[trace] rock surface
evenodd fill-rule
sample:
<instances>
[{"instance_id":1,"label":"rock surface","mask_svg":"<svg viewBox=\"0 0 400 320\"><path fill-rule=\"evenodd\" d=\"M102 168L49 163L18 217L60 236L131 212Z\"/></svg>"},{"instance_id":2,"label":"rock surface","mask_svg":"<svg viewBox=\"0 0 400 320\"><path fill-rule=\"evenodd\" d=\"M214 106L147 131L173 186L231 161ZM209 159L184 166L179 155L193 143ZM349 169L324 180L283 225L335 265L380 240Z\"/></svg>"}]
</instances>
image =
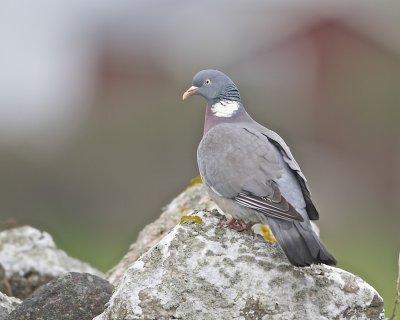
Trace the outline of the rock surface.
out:
<instances>
[{"instance_id":1,"label":"rock surface","mask_svg":"<svg viewBox=\"0 0 400 320\"><path fill-rule=\"evenodd\" d=\"M10 229L0 232L0 264L4 269L6 277L2 279L1 286L3 291L8 290L7 294L23 299L30 295L34 290L57 276L73 271L91 273L99 276L103 276L101 272L93 268L89 265L78 260L68 256L65 252L57 248L51 236L47 233L38 230L28 226Z\"/></svg>"},{"instance_id":2,"label":"rock surface","mask_svg":"<svg viewBox=\"0 0 400 320\"><path fill-rule=\"evenodd\" d=\"M113 291L113 286L103 279L91 274L85 273L76 273L72 272L59 277L40 287L8 316L7 320L77 320L91 320L102 312Z\"/></svg>"},{"instance_id":3,"label":"rock surface","mask_svg":"<svg viewBox=\"0 0 400 320\"><path fill-rule=\"evenodd\" d=\"M22 301L18 299L13 297L8 297L7 295L3 294L0 291L0 320L6 320L8 316L21 302Z\"/></svg>"},{"instance_id":4,"label":"rock surface","mask_svg":"<svg viewBox=\"0 0 400 320\"><path fill-rule=\"evenodd\" d=\"M195 209L202 210L211 210L217 208L217 206L210 198L207 193L203 184L194 182L188 188L177 197L168 205L164 209L159 218L145 227L139 234L136 242L131 245L128 251L119 263L107 273L107 280L114 285L117 286L126 270L144 253L156 244L174 228L179 222L182 216L186 213L191 212Z\"/></svg>"},{"instance_id":5,"label":"rock surface","mask_svg":"<svg viewBox=\"0 0 400 320\"><path fill-rule=\"evenodd\" d=\"M246 234L219 227L218 223L223 217L214 211L213 213L201 212L196 214L202 218L202 223L187 223L177 226L156 245L143 255L128 269L111 299L106 310L94 320L129 319L203 319L235 319L239 320L252 319L384 319L382 299L373 288L357 276L337 268L322 265L300 268L290 265L280 247L275 243L266 242L261 236L252 237Z\"/></svg>"},{"instance_id":6,"label":"rock surface","mask_svg":"<svg viewBox=\"0 0 400 320\"><path fill-rule=\"evenodd\" d=\"M6 276L5 270L1 264L0 265L0 293L3 293L9 296L12 296L11 287L8 280Z\"/></svg>"},{"instance_id":7,"label":"rock surface","mask_svg":"<svg viewBox=\"0 0 400 320\"><path fill-rule=\"evenodd\" d=\"M207 193L205 188L199 177L193 179L190 186L177 197L164 209L159 218L145 227L139 234L136 242L131 245L128 251L119 263L107 273L107 278L113 285L118 286L124 273L139 257L156 244L172 230L180 221L182 216L195 210L210 210L217 209L222 212L218 207L211 199ZM263 233L258 223L252 228L256 233L261 234ZM319 235L319 228L312 222L311 222L315 232Z\"/></svg>"}]
</instances>

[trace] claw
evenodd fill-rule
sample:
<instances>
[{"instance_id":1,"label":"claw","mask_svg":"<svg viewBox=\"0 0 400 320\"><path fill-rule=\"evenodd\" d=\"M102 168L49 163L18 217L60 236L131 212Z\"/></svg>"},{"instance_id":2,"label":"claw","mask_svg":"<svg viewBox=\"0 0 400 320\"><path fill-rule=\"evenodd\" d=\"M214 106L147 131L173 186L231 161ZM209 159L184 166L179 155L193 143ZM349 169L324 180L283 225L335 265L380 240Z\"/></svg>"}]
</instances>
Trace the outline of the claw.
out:
<instances>
[{"instance_id":1,"label":"claw","mask_svg":"<svg viewBox=\"0 0 400 320\"><path fill-rule=\"evenodd\" d=\"M237 231L240 232L246 231L248 234L254 238L254 231L252 230L252 226L255 224L251 222L247 223L243 222L245 221L238 220L234 218L229 219L225 220L224 220L219 223L221 225Z\"/></svg>"},{"instance_id":2,"label":"claw","mask_svg":"<svg viewBox=\"0 0 400 320\"><path fill-rule=\"evenodd\" d=\"M228 227L232 226L234 223L235 225L237 220L233 218L227 219L226 217L225 219L220 221L219 224L220 225Z\"/></svg>"},{"instance_id":3,"label":"claw","mask_svg":"<svg viewBox=\"0 0 400 320\"><path fill-rule=\"evenodd\" d=\"M255 234L252 228L253 227L255 223L251 222L249 222L246 224L246 228L245 229L250 236L252 236L253 240L255 238Z\"/></svg>"}]
</instances>

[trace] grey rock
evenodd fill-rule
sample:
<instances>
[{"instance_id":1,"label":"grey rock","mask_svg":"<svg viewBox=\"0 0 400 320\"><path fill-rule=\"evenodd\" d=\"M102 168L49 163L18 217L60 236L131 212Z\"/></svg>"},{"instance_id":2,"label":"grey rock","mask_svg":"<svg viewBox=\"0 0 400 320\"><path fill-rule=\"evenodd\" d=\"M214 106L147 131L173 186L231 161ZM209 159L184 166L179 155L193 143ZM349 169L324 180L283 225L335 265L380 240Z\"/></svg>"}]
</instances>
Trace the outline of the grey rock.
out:
<instances>
[{"instance_id":1,"label":"grey rock","mask_svg":"<svg viewBox=\"0 0 400 320\"><path fill-rule=\"evenodd\" d=\"M216 204L212 201L207 192L204 184L198 182L194 183L192 182L190 186L174 199L163 210L159 218L145 227L139 234L136 242L131 245L128 251L119 263L108 272L106 277L114 286L118 286L125 272L139 257L155 245L173 229L179 222L182 216L195 210L210 210L217 209L222 212ZM256 233L261 234L260 225L258 224L252 228ZM313 229L319 236L319 228L312 222ZM196 181L196 178L192 180Z\"/></svg>"},{"instance_id":2,"label":"grey rock","mask_svg":"<svg viewBox=\"0 0 400 320\"><path fill-rule=\"evenodd\" d=\"M105 311L93 320L154 319L211 319L273 319L384 319L382 299L374 288L360 278L339 268L323 265L314 265L302 268L291 266L279 245L264 240L261 236L252 237L244 233L240 233L218 226L222 218L215 210L211 213L207 212L197 212L203 223L187 223L177 226L164 238L136 261L127 271L111 298Z\"/></svg>"},{"instance_id":3,"label":"grey rock","mask_svg":"<svg viewBox=\"0 0 400 320\"><path fill-rule=\"evenodd\" d=\"M6 295L0 292L0 320L6 320L7 317L21 302L22 301L18 299L13 297L9 297Z\"/></svg>"},{"instance_id":4,"label":"grey rock","mask_svg":"<svg viewBox=\"0 0 400 320\"><path fill-rule=\"evenodd\" d=\"M57 248L52 238L48 233L40 231L29 226L10 229L0 232L0 263L4 269L6 278L2 280L2 287L11 290L7 294L23 299L30 295L37 288L58 276L72 271L79 272L85 272L101 276L103 276L101 272L95 269L89 265L69 256L63 251Z\"/></svg>"},{"instance_id":5,"label":"grey rock","mask_svg":"<svg viewBox=\"0 0 400 320\"><path fill-rule=\"evenodd\" d=\"M174 228L179 222L182 216L186 213L191 212L195 209L204 210L211 210L217 208L216 204L209 197L203 184L201 183L193 183L193 185L189 187L166 206L158 219L145 227L139 234L136 242L131 245L128 251L119 263L107 273L107 280L114 285L117 286L126 270L144 253L156 244Z\"/></svg>"},{"instance_id":6,"label":"grey rock","mask_svg":"<svg viewBox=\"0 0 400 320\"><path fill-rule=\"evenodd\" d=\"M6 295L11 296L12 292L11 287L8 280L6 276L5 270L1 264L0 265L0 291L1 293L5 293Z\"/></svg>"},{"instance_id":7,"label":"grey rock","mask_svg":"<svg viewBox=\"0 0 400 320\"><path fill-rule=\"evenodd\" d=\"M6 320L73 320L77 319L82 320L90 320L102 312L113 291L113 287L110 283L103 279L94 275L86 273L78 273L72 272L59 277L42 286L38 289L29 297L25 299L19 307L12 311Z\"/></svg>"}]
</instances>

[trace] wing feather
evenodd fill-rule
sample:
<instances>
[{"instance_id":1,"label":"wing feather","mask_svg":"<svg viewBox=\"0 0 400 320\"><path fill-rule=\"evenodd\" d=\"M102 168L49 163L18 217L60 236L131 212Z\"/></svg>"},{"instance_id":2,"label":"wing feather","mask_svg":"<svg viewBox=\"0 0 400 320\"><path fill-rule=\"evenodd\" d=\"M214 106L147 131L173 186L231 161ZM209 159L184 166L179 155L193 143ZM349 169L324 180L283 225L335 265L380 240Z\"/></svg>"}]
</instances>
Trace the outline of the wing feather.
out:
<instances>
[{"instance_id":1,"label":"wing feather","mask_svg":"<svg viewBox=\"0 0 400 320\"><path fill-rule=\"evenodd\" d=\"M281 153L284 160L288 165L290 169L294 172L301 187L305 202L306 202L306 210L310 220L319 220L319 214L311 199L311 192L306 179L299 165L293 156L289 148L285 142L278 134L273 131L266 128L257 123L255 123L256 126L269 141L276 146Z\"/></svg>"},{"instance_id":2,"label":"wing feather","mask_svg":"<svg viewBox=\"0 0 400 320\"><path fill-rule=\"evenodd\" d=\"M232 199L241 205L255 210L267 216L290 221L303 221L301 214L283 197L275 180L278 180L282 173L283 168L279 159L280 155L276 148L265 135L244 125L221 124L210 130L203 138L198 150L198 158L200 173L205 183L219 196Z\"/></svg>"},{"instance_id":3,"label":"wing feather","mask_svg":"<svg viewBox=\"0 0 400 320\"><path fill-rule=\"evenodd\" d=\"M298 221L304 221L301 215L282 197L282 203L273 203L268 197L261 197L250 194L240 193L235 197L235 201L239 204L257 211L263 213L268 216L280 219L291 221L295 220ZM282 204L288 209L282 208Z\"/></svg>"}]
</instances>

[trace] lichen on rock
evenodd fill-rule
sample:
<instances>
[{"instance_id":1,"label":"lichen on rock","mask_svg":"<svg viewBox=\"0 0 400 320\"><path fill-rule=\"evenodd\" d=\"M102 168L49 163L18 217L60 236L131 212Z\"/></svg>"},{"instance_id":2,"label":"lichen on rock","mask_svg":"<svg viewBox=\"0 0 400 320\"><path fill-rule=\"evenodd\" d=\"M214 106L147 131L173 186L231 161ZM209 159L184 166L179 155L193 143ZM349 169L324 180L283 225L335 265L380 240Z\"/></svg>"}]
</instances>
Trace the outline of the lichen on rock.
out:
<instances>
[{"instance_id":1,"label":"lichen on rock","mask_svg":"<svg viewBox=\"0 0 400 320\"><path fill-rule=\"evenodd\" d=\"M105 280L92 274L71 272L58 277L49 282L38 289L9 314L7 320L91 320L103 311L106 303L110 297L113 290L113 286Z\"/></svg>"},{"instance_id":2,"label":"lichen on rock","mask_svg":"<svg viewBox=\"0 0 400 320\"><path fill-rule=\"evenodd\" d=\"M6 320L11 312L23 301L13 297L9 297L6 295L0 292L0 320Z\"/></svg>"},{"instance_id":3,"label":"lichen on rock","mask_svg":"<svg viewBox=\"0 0 400 320\"><path fill-rule=\"evenodd\" d=\"M204 185L195 177L191 182L187 189L170 202L163 210L158 219L146 226L144 228L139 234L136 242L131 245L128 251L118 264L107 273L107 280L114 285L117 286L121 280L125 272L139 257L156 244L173 228L179 223L182 217L196 209L203 210L211 210L217 208L216 204L212 202L205 189Z\"/></svg>"},{"instance_id":4,"label":"lichen on rock","mask_svg":"<svg viewBox=\"0 0 400 320\"><path fill-rule=\"evenodd\" d=\"M207 211L219 210L215 212L222 212L209 196L204 185L201 182L201 178L197 177L192 179L189 186L179 195L170 202L163 210L159 218L145 227L139 234L136 242L131 245L128 251L118 264L107 273L107 280L114 285L118 286L125 272L139 257L156 244L172 230L177 224L181 222L182 217L188 217L188 214L197 210L209 210ZM272 233L268 233L269 229L267 226L263 232L261 224L256 224L253 228L254 232L263 235L267 240L272 241L274 240ZM315 232L319 235L319 229L312 221L311 223Z\"/></svg>"},{"instance_id":5,"label":"lichen on rock","mask_svg":"<svg viewBox=\"0 0 400 320\"><path fill-rule=\"evenodd\" d=\"M2 285L10 291L5 293L23 299L30 295L35 289L46 283L56 277L71 271L92 273L99 276L103 276L101 272L87 264L69 256L63 251L57 248L51 236L47 233L28 226L18 227L0 232L0 265L4 268L5 274L4 282L8 286Z\"/></svg>"},{"instance_id":6,"label":"lichen on rock","mask_svg":"<svg viewBox=\"0 0 400 320\"><path fill-rule=\"evenodd\" d=\"M130 266L110 300L106 311L94 320L129 319L244 319L383 319L383 302L378 293L369 285L358 277L340 269L323 265L300 268L290 265L277 243L267 242L260 236L252 237L244 233L240 233L219 226L222 216L215 212L196 212L204 223L178 225L166 236Z\"/></svg>"}]
</instances>

